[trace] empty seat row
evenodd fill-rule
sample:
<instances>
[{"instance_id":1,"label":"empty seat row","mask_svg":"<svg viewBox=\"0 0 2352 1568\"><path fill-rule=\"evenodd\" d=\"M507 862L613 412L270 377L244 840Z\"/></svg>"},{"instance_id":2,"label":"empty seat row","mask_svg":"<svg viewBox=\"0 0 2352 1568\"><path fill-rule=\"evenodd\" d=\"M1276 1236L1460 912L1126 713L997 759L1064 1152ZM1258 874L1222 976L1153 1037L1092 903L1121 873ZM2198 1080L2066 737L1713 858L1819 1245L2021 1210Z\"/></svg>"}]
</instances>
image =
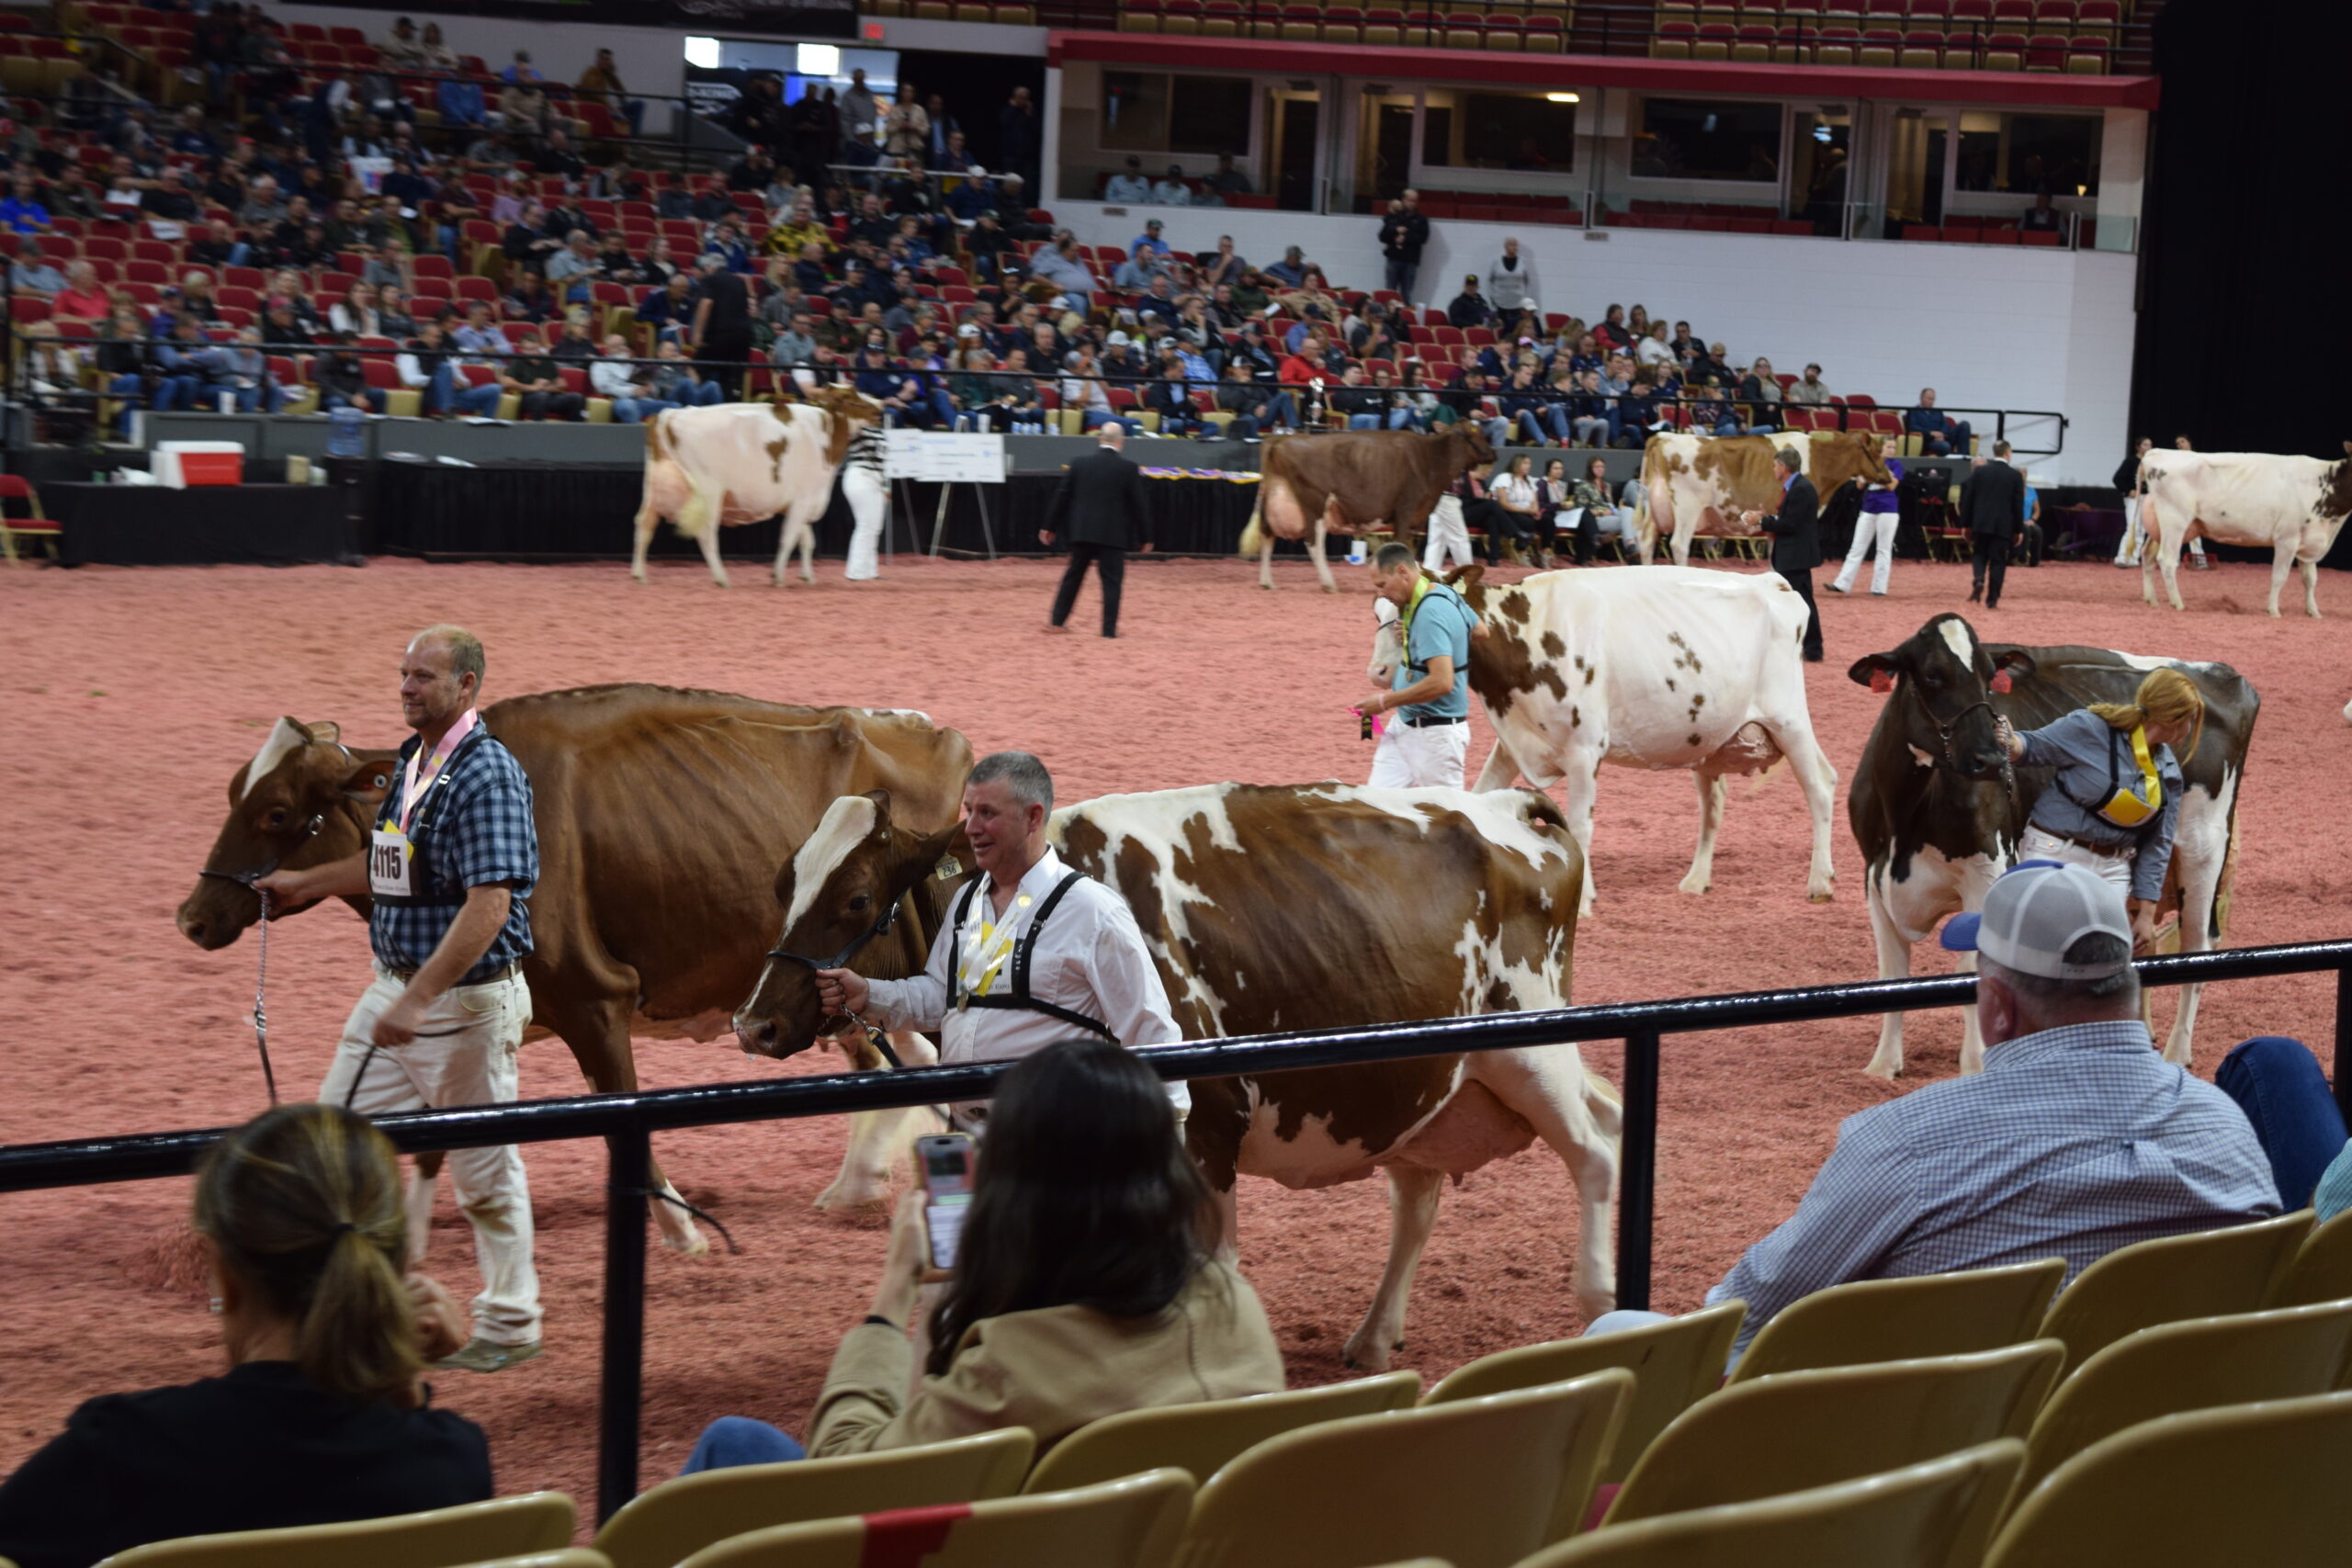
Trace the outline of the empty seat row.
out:
<instances>
[{"instance_id":1,"label":"empty seat row","mask_svg":"<svg viewBox=\"0 0 2352 1568\"><path fill-rule=\"evenodd\" d=\"M1120 10L1118 25L1122 31L1221 37L1250 37L1275 41L1357 43L1395 47L1428 47L1564 53L1574 14L1564 6L1509 10L1413 8L1306 4L1272 5L1251 0L1132 0Z\"/></svg>"},{"instance_id":2,"label":"empty seat row","mask_svg":"<svg viewBox=\"0 0 2352 1568\"><path fill-rule=\"evenodd\" d=\"M1883 69L1979 69L1993 71L2100 74L2108 73L2114 45L2101 35L1948 32L1931 28L1859 28L1794 22L1731 24L1662 21L1649 49L1652 58L1792 64L1807 63Z\"/></svg>"}]
</instances>

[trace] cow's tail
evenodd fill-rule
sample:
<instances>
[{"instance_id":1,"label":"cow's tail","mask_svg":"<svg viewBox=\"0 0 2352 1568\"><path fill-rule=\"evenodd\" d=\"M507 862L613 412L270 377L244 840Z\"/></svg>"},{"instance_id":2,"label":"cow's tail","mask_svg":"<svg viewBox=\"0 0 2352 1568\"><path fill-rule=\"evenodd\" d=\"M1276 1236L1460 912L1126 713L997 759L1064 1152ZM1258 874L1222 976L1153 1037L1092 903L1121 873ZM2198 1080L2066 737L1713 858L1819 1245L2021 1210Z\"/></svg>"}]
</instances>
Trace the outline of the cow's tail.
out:
<instances>
[{"instance_id":1,"label":"cow's tail","mask_svg":"<svg viewBox=\"0 0 2352 1568\"><path fill-rule=\"evenodd\" d=\"M1661 532L1670 532L1673 526L1670 479L1662 453L1663 439L1654 435L1645 442L1640 475L1644 502L1636 528L1639 558L1645 563L1652 558Z\"/></svg>"}]
</instances>

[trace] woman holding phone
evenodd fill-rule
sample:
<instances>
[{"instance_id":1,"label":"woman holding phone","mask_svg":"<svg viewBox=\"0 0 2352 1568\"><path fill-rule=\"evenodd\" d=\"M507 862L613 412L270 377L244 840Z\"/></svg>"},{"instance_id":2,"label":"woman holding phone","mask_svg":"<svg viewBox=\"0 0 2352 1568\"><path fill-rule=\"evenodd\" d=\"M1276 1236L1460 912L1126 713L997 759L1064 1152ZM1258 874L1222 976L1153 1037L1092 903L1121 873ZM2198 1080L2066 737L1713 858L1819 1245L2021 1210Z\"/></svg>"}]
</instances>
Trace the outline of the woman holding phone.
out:
<instances>
[{"instance_id":1,"label":"woman holding phone","mask_svg":"<svg viewBox=\"0 0 2352 1568\"><path fill-rule=\"evenodd\" d=\"M1216 1224L1208 1186L1184 1147L1163 1084L1136 1055L1105 1042L1072 1041L1045 1047L1000 1080L955 1248L956 1268L928 1321L929 1353L916 1379L910 1321L931 1268L926 1182L902 1197L870 1314L843 1338L816 1406L807 1452L824 1457L930 1443L1020 1425L1036 1433L1040 1453L1081 1426L1123 1411L1281 1391L1285 1382L1280 1350L1258 1295L1236 1269L1212 1257ZM686 1472L801 1457L801 1445L766 1423L730 1416L705 1430Z\"/></svg>"}]
</instances>

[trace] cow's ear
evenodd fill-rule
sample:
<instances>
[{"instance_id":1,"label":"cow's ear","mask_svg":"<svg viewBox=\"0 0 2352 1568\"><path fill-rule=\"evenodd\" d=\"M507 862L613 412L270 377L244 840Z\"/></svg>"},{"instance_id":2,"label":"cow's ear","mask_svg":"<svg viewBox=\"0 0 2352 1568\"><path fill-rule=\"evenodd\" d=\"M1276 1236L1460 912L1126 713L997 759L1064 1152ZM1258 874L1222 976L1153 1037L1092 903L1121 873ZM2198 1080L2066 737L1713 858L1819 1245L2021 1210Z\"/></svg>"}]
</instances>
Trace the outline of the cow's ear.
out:
<instances>
[{"instance_id":1,"label":"cow's ear","mask_svg":"<svg viewBox=\"0 0 2352 1568\"><path fill-rule=\"evenodd\" d=\"M878 788L865 792L865 798L873 802L876 807L876 818L875 832L887 834L890 826L891 795L887 789Z\"/></svg>"},{"instance_id":2,"label":"cow's ear","mask_svg":"<svg viewBox=\"0 0 2352 1568\"><path fill-rule=\"evenodd\" d=\"M334 721L322 721L300 727L310 736L314 743L322 742L331 744L338 743L340 739L340 725Z\"/></svg>"},{"instance_id":3,"label":"cow's ear","mask_svg":"<svg viewBox=\"0 0 2352 1568\"><path fill-rule=\"evenodd\" d=\"M359 761L343 780L342 789L346 795L372 804L380 801L389 792L398 765L394 760Z\"/></svg>"},{"instance_id":4,"label":"cow's ear","mask_svg":"<svg viewBox=\"0 0 2352 1568\"><path fill-rule=\"evenodd\" d=\"M1482 564L1472 563L1456 568L1445 574L1442 581L1447 585L1465 593L1478 587L1482 580L1484 568Z\"/></svg>"},{"instance_id":5,"label":"cow's ear","mask_svg":"<svg viewBox=\"0 0 2352 1568\"><path fill-rule=\"evenodd\" d=\"M2038 660L2023 648L2006 648L1992 659L1996 672L1990 684L1993 690L2007 693L2016 680L2031 678L2038 671Z\"/></svg>"},{"instance_id":6,"label":"cow's ear","mask_svg":"<svg viewBox=\"0 0 2352 1568\"><path fill-rule=\"evenodd\" d=\"M908 877L909 884L924 875L943 881L953 881L974 869L974 860L965 825L960 819L934 833L918 838L910 844L899 864L913 874Z\"/></svg>"},{"instance_id":7,"label":"cow's ear","mask_svg":"<svg viewBox=\"0 0 2352 1568\"><path fill-rule=\"evenodd\" d=\"M1886 654L1872 654L1857 660L1849 670L1849 680L1882 694L1892 693L1900 668L1894 656Z\"/></svg>"}]
</instances>

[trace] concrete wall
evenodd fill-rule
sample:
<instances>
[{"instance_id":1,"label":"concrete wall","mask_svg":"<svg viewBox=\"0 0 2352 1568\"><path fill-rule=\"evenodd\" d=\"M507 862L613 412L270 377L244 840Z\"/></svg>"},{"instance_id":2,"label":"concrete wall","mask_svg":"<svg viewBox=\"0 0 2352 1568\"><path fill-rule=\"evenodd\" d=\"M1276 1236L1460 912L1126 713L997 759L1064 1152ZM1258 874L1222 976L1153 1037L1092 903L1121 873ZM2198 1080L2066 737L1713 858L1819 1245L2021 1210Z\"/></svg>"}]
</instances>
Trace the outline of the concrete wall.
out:
<instances>
[{"instance_id":1,"label":"concrete wall","mask_svg":"<svg viewBox=\"0 0 2352 1568\"><path fill-rule=\"evenodd\" d=\"M1922 386L1934 386L1945 408L2055 410L2071 419L2061 457L2030 461L2036 478L2064 483L2106 483L2122 454L2134 327L2132 256L2002 246L1948 245L1649 231L1595 231L1452 221L1436 222L1415 292L1418 301L1443 307L1469 270L1486 271L1508 233L1533 258L1542 307L1597 320L1610 303L1645 303L1653 316L1689 320L1705 339L1723 342L1740 364L1761 354L1790 374L1816 360L1834 392L1866 392L1883 402L1911 402ZM1056 201L1053 211L1086 243L1127 245L1149 215L1162 217L1172 247L1207 251L1225 233L1251 262L1277 261L1287 244L1298 244L1340 287L1378 288L1384 273L1374 219L1239 209L1182 209ZM2011 432L2018 446L2054 446L2030 427Z\"/></svg>"}]
</instances>

